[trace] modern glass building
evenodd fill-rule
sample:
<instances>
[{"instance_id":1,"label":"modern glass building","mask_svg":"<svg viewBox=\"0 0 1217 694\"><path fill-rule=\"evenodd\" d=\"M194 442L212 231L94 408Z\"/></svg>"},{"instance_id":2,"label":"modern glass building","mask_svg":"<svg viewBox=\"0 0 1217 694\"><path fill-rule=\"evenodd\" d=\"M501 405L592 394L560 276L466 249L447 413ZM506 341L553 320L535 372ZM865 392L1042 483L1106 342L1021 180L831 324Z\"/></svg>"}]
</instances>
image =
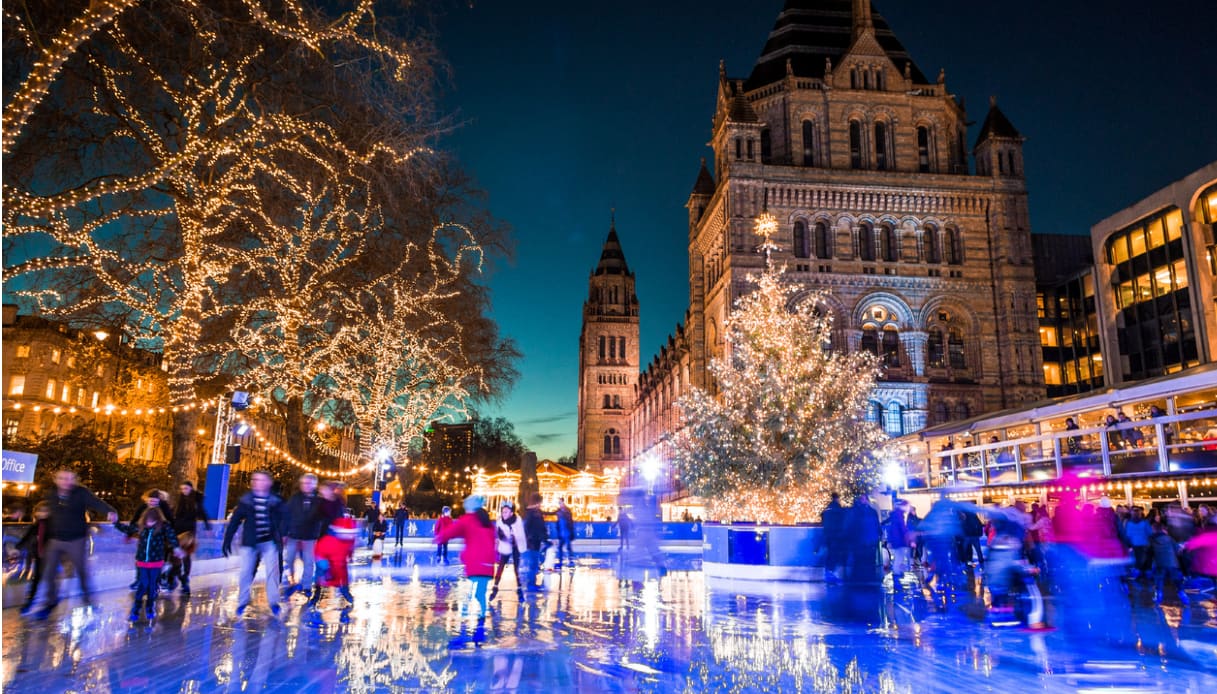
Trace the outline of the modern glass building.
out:
<instances>
[{"instance_id":1,"label":"modern glass building","mask_svg":"<svg viewBox=\"0 0 1217 694\"><path fill-rule=\"evenodd\" d=\"M1091 236L1094 255L1103 352L1111 357L1105 374L1108 385L1119 385L1157 376L1174 373L1217 360L1217 315L1214 304L1217 261L1214 257L1214 228L1217 221L1217 161L1094 225Z\"/></svg>"}]
</instances>

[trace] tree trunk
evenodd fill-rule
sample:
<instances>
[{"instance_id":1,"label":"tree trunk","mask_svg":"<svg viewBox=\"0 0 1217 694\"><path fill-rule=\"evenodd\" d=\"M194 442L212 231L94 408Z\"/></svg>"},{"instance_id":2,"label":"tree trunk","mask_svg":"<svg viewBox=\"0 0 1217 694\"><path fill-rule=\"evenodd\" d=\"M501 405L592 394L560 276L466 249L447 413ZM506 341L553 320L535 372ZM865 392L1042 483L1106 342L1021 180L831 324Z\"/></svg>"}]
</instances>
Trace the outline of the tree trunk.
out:
<instances>
[{"instance_id":1,"label":"tree trunk","mask_svg":"<svg viewBox=\"0 0 1217 694\"><path fill-rule=\"evenodd\" d=\"M197 486L200 481L195 479L196 433L200 412L196 407L179 411L173 414L172 455L169 467L169 473L175 488L184 481L191 481Z\"/></svg>"},{"instance_id":2,"label":"tree trunk","mask_svg":"<svg viewBox=\"0 0 1217 694\"><path fill-rule=\"evenodd\" d=\"M299 397L291 397L286 404L285 431L288 452L298 460L309 462L315 457L309 437L308 421L303 412L303 400Z\"/></svg>"}]
</instances>

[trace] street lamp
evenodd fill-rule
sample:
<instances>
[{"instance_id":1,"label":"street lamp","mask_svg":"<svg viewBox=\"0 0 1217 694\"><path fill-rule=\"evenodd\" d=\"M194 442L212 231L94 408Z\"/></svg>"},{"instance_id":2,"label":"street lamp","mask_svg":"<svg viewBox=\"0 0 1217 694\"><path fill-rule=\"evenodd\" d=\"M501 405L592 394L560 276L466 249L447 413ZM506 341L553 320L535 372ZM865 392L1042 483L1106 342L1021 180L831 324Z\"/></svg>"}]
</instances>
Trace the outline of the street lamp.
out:
<instances>
[{"instance_id":1,"label":"street lamp","mask_svg":"<svg viewBox=\"0 0 1217 694\"><path fill-rule=\"evenodd\" d=\"M392 450L383 446L378 448L374 457L375 462L374 485L372 496L372 503L375 508L379 510L381 499L381 495L384 478L388 473L394 469L395 463L391 456Z\"/></svg>"},{"instance_id":2,"label":"street lamp","mask_svg":"<svg viewBox=\"0 0 1217 694\"><path fill-rule=\"evenodd\" d=\"M648 490L653 492L656 481L660 474L662 466L662 461L654 453L650 453L643 456L639 464L639 471L645 481L647 482Z\"/></svg>"}]
</instances>

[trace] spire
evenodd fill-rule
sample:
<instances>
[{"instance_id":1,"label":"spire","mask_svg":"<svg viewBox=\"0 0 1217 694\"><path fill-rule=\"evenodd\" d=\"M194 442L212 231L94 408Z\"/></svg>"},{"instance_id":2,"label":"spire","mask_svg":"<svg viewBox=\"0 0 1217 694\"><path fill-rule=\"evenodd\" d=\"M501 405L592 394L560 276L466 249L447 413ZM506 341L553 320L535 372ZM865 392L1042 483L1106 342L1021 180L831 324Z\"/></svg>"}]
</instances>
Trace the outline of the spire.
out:
<instances>
[{"instance_id":1,"label":"spire","mask_svg":"<svg viewBox=\"0 0 1217 694\"><path fill-rule=\"evenodd\" d=\"M701 161L700 169L692 191L692 195L699 195L712 196L716 189L716 185L712 176L708 170L706 163L706 159L702 156Z\"/></svg>"},{"instance_id":2,"label":"spire","mask_svg":"<svg viewBox=\"0 0 1217 694\"><path fill-rule=\"evenodd\" d=\"M977 144L989 139L996 138L1022 139L1021 135L997 105L997 100L995 96L990 96L990 108L978 135Z\"/></svg>"},{"instance_id":3,"label":"spire","mask_svg":"<svg viewBox=\"0 0 1217 694\"><path fill-rule=\"evenodd\" d=\"M602 253L597 267L594 274L599 275L611 274L624 275L631 275L615 228L615 207L611 213L610 229L602 249Z\"/></svg>"},{"instance_id":4,"label":"spire","mask_svg":"<svg viewBox=\"0 0 1217 694\"><path fill-rule=\"evenodd\" d=\"M853 31L852 35L855 40L863 33L868 30L873 32L874 28L871 5L870 0L852 0L852 7Z\"/></svg>"}]
</instances>

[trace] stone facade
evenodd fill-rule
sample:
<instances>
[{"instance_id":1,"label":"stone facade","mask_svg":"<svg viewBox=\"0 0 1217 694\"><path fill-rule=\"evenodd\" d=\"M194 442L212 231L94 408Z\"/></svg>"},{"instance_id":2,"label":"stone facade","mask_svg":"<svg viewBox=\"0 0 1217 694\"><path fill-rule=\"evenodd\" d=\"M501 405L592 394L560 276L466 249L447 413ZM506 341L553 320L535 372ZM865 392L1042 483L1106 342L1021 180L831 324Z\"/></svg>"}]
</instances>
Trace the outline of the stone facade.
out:
<instances>
[{"instance_id":1,"label":"stone facade","mask_svg":"<svg viewBox=\"0 0 1217 694\"><path fill-rule=\"evenodd\" d=\"M976 172L971 174L964 148L966 115L962 104L948 91L943 73L928 82L872 7L861 0L788 0L750 77L730 78L721 66L712 135L713 175L704 162L689 200L690 307L686 321L640 378L632 421L634 457L662 453L662 436L675 425L672 403L691 386L706 388L708 361L723 353L723 320L763 264L753 223L765 211L780 220L778 260L788 266L788 279L811 291L826 292L822 307L835 318L837 346L878 352L887 366L868 413L894 436L915 431L930 424L1025 404L1044 397L1030 226L1022 154L1022 137L993 101L972 152Z\"/></svg>"},{"instance_id":2,"label":"stone facade","mask_svg":"<svg viewBox=\"0 0 1217 694\"><path fill-rule=\"evenodd\" d=\"M583 310L583 325L580 340L577 465L582 470L600 474L615 469L623 471L631 459L630 419L639 371L639 305L635 290L635 279L626 262L615 228L611 228L603 248L600 260L589 280L589 294Z\"/></svg>"},{"instance_id":3,"label":"stone facade","mask_svg":"<svg viewBox=\"0 0 1217 694\"><path fill-rule=\"evenodd\" d=\"M5 305L3 323L3 437L6 443L19 438L38 439L88 426L104 436L122 463L164 470L172 456L172 417L176 407L169 404L168 379L158 353L138 348L117 329L85 331L36 316L18 315L16 305ZM241 435L232 434L231 443L242 446L241 462L234 472L247 475L282 459L273 449L287 449L286 417L281 413L258 414L248 410L244 417L254 426ZM216 419L214 402L198 400L186 405L204 410L199 418L193 472L194 480L203 480L210 460ZM350 456L356 449L354 437L345 431L335 438L340 449Z\"/></svg>"}]
</instances>

